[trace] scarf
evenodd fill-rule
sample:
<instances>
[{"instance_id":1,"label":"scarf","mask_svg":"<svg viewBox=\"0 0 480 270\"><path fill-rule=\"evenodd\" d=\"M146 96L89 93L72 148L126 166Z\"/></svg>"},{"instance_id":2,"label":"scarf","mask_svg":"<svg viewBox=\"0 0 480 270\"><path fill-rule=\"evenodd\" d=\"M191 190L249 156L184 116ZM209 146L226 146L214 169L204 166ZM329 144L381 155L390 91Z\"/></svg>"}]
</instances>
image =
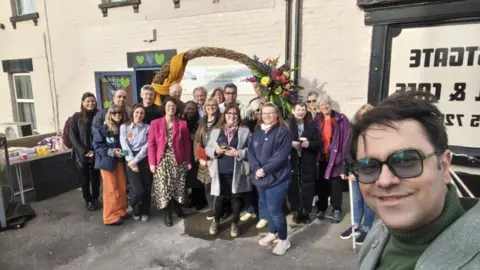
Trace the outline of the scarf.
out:
<instances>
[{"instance_id":1,"label":"scarf","mask_svg":"<svg viewBox=\"0 0 480 270\"><path fill-rule=\"evenodd\" d=\"M229 127L225 126L224 129L227 138L228 144L229 144L236 133L238 129L238 125L233 125L235 126Z\"/></svg>"},{"instance_id":2,"label":"scarf","mask_svg":"<svg viewBox=\"0 0 480 270\"><path fill-rule=\"evenodd\" d=\"M275 122L269 125L262 123L261 125L261 129L264 130L265 134L266 133L274 126L278 123L278 120L275 121Z\"/></svg>"}]
</instances>

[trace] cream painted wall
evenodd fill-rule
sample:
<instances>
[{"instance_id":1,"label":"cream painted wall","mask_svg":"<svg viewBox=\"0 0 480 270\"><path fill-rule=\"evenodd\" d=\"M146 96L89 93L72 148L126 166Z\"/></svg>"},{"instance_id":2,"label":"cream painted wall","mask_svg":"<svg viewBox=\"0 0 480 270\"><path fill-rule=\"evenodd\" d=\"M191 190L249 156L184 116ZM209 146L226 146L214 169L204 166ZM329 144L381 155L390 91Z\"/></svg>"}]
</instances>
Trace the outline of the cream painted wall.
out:
<instances>
[{"instance_id":1,"label":"cream painted wall","mask_svg":"<svg viewBox=\"0 0 480 270\"><path fill-rule=\"evenodd\" d=\"M127 71L126 52L169 49L176 49L180 52L202 46L226 47L249 55L258 54L261 58L281 56L283 62L285 23L285 0L222 0L216 5L210 0L181 0L181 9L174 9L172 1L143 0L138 13L134 13L131 6L109 9L107 17L103 17L98 7L100 0L76 0L75 4L62 0L47 0L47 6L52 52L53 68L58 99L60 126L78 108L81 94L86 91L95 92L94 71ZM366 101L371 29L363 24L363 13L351 0L304 0L302 43L302 83L308 88L322 89L332 95L333 99L341 104L341 110L351 115L353 110ZM0 1L0 22L7 24L7 29L0 32L0 59L33 58L35 68L31 78L34 85L39 132L54 131L54 118L43 36L47 32L45 20L44 0L36 0L40 16L39 26L34 26L32 21L20 22L16 30L6 23L11 15L8 1ZM10 98L2 98L0 102L0 122L12 121ZM189 65L220 65L233 63L224 59L204 58L192 61ZM9 95L7 75L0 73L0 89ZM142 41L151 38L153 29L157 29L158 41L151 43Z\"/></svg>"},{"instance_id":2,"label":"cream painted wall","mask_svg":"<svg viewBox=\"0 0 480 270\"><path fill-rule=\"evenodd\" d=\"M40 18L36 27L32 21L17 22L17 29L14 29L9 21L11 13L10 1L0 1L0 21L6 25L6 30L0 30L0 60L32 58L34 72L28 73L31 77L33 95L35 102L37 129L40 133L45 133L54 131L54 112L52 106L51 88L50 87L44 38L46 38L45 15L43 1L37 1L36 6L37 10L40 14ZM9 122L14 121L10 91L8 79L8 74L2 71L0 78L0 91L2 91L2 97L0 100L0 123Z\"/></svg>"}]
</instances>

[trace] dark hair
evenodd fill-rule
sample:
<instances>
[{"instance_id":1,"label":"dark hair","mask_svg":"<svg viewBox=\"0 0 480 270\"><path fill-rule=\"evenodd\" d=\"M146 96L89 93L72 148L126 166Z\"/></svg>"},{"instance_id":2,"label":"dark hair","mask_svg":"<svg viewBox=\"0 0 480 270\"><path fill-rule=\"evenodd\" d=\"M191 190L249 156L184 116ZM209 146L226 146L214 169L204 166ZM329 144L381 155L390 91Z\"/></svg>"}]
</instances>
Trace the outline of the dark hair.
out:
<instances>
[{"instance_id":1,"label":"dark hair","mask_svg":"<svg viewBox=\"0 0 480 270\"><path fill-rule=\"evenodd\" d=\"M368 111L356 122L352 126L349 144L349 151L353 159L356 159L357 146L358 140L361 135L365 141L365 131L371 126L375 124L381 125L396 129L395 122L408 119L412 119L420 123L424 130L430 142L434 147L437 154L438 155L444 152L448 149L448 136L442 120L442 114L434 103L437 100L435 96L429 93L421 92L400 92L390 96L379 104L379 105Z\"/></svg>"},{"instance_id":2,"label":"dark hair","mask_svg":"<svg viewBox=\"0 0 480 270\"><path fill-rule=\"evenodd\" d=\"M133 116L136 109L141 108L145 111L145 106L144 108L143 104L139 103L135 105L134 105L129 116L130 118L126 123L127 125L131 125L129 124L133 123ZM145 121L144 119L143 122Z\"/></svg>"},{"instance_id":3,"label":"dark hair","mask_svg":"<svg viewBox=\"0 0 480 270\"><path fill-rule=\"evenodd\" d=\"M307 109L308 109L307 105L303 102L299 102L295 103L292 107L292 109L294 109L299 106L304 107Z\"/></svg>"},{"instance_id":4,"label":"dark hair","mask_svg":"<svg viewBox=\"0 0 480 270\"><path fill-rule=\"evenodd\" d=\"M176 107L175 113L175 117L178 113L178 109L179 109L175 98L168 96L162 101L163 108L164 106L165 116L166 114L166 105L168 101L169 103L169 101L174 103Z\"/></svg>"},{"instance_id":5,"label":"dark hair","mask_svg":"<svg viewBox=\"0 0 480 270\"><path fill-rule=\"evenodd\" d=\"M185 105L192 104L196 107L194 108L197 108L197 103L194 101L190 100L184 103L185 107L187 106Z\"/></svg>"},{"instance_id":6,"label":"dark hair","mask_svg":"<svg viewBox=\"0 0 480 270\"><path fill-rule=\"evenodd\" d=\"M237 104L229 104L225 109L224 113L221 116L218 122L215 127L216 128L223 128L223 127L226 123L226 115L229 110L233 108L234 109L236 110L237 116L237 125L239 125L239 127L242 123L241 115L240 114L240 110Z\"/></svg>"},{"instance_id":7,"label":"dark hair","mask_svg":"<svg viewBox=\"0 0 480 270\"><path fill-rule=\"evenodd\" d=\"M225 92L226 88L231 88L235 90L235 92L239 92L237 90L237 86L233 83L228 83L224 86L224 90Z\"/></svg>"},{"instance_id":8,"label":"dark hair","mask_svg":"<svg viewBox=\"0 0 480 270\"><path fill-rule=\"evenodd\" d=\"M83 105L83 101L88 98L91 97L92 97L95 99L95 103L97 103L96 98L94 94L90 92L85 92L82 96L81 100L80 111L80 120L83 124L87 124L89 120L87 116L87 111L85 107ZM96 106L92 112L94 114L96 114L97 110Z\"/></svg>"}]
</instances>

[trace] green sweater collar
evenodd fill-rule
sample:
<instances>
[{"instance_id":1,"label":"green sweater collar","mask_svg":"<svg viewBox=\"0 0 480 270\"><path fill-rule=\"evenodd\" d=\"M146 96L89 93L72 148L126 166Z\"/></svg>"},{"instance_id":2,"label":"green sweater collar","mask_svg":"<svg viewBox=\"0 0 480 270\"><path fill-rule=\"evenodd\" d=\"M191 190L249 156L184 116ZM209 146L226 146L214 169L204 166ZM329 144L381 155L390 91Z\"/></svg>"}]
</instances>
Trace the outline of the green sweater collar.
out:
<instances>
[{"instance_id":1,"label":"green sweater collar","mask_svg":"<svg viewBox=\"0 0 480 270\"><path fill-rule=\"evenodd\" d=\"M448 189L445 200L444 207L441 214L439 218L432 222L414 231L408 232L401 232L390 230L391 235L396 240L404 244L419 245L429 244L448 227L453 223L465 213L465 209L461 205L459 199L457 196L455 185L449 184Z\"/></svg>"}]
</instances>

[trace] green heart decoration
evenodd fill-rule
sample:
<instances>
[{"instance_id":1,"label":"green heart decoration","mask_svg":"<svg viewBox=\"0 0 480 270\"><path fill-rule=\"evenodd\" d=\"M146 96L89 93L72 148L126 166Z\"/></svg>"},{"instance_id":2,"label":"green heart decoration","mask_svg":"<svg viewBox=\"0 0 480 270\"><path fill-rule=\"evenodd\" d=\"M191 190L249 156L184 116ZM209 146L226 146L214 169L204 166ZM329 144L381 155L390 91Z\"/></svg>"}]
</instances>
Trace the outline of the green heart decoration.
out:
<instances>
[{"instance_id":1,"label":"green heart decoration","mask_svg":"<svg viewBox=\"0 0 480 270\"><path fill-rule=\"evenodd\" d=\"M104 104L104 108L109 108L113 103L113 101L105 101Z\"/></svg>"},{"instance_id":2,"label":"green heart decoration","mask_svg":"<svg viewBox=\"0 0 480 270\"><path fill-rule=\"evenodd\" d=\"M130 84L130 79L125 77L123 77L120 79L120 83L123 88L127 88Z\"/></svg>"},{"instance_id":3,"label":"green heart decoration","mask_svg":"<svg viewBox=\"0 0 480 270\"><path fill-rule=\"evenodd\" d=\"M137 55L136 58L137 63L141 65L144 62L145 58L143 55Z\"/></svg>"},{"instance_id":4,"label":"green heart decoration","mask_svg":"<svg viewBox=\"0 0 480 270\"><path fill-rule=\"evenodd\" d=\"M165 55L163 53L159 54L155 53L155 61L158 65L162 65L164 63L165 59Z\"/></svg>"}]
</instances>

